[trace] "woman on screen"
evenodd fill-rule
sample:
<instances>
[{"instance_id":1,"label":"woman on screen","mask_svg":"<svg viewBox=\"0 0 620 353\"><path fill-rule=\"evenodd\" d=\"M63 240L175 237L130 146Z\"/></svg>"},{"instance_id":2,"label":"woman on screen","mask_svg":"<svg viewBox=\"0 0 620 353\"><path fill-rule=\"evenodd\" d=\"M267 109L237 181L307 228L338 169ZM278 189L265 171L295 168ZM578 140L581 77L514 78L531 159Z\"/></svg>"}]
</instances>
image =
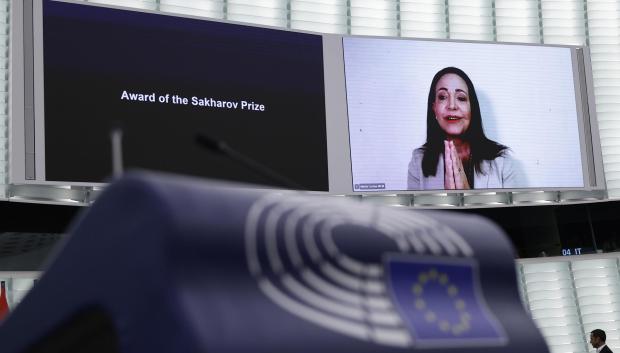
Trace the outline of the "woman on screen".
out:
<instances>
[{"instance_id":1,"label":"woman on screen","mask_svg":"<svg viewBox=\"0 0 620 353\"><path fill-rule=\"evenodd\" d=\"M486 138L483 129L479 103L472 81L462 70L454 67L448 67L439 71L432 80L427 103L427 140L423 146L414 150L408 169L408 190L509 188L514 187L513 161L509 154L508 147Z\"/></svg>"}]
</instances>

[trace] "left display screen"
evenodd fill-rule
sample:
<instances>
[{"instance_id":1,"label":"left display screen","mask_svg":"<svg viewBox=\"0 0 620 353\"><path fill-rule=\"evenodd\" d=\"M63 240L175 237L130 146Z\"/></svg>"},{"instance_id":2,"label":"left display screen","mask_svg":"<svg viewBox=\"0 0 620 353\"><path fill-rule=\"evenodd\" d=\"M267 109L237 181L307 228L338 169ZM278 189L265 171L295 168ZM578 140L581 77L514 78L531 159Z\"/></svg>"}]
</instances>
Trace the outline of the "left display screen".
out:
<instances>
[{"instance_id":1,"label":"left display screen","mask_svg":"<svg viewBox=\"0 0 620 353\"><path fill-rule=\"evenodd\" d=\"M43 0L43 58L45 181L104 183L112 172L110 130L121 126L123 133L123 155L125 168L142 168L237 181L274 185L278 183L261 176L232 160L202 149L195 141L197 133L207 135L309 190L328 191L325 97L322 36L111 8Z\"/></svg>"}]
</instances>

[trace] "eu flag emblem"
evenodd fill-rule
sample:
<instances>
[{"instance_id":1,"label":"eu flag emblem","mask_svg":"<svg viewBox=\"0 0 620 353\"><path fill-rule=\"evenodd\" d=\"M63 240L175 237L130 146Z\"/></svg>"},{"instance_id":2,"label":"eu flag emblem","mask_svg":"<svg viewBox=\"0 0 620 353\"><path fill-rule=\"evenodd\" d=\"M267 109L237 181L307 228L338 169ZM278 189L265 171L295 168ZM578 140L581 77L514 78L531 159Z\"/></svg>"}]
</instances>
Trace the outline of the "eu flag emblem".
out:
<instances>
[{"instance_id":1,"label":"eu flag emblem","mask_svg":"<svg viewBox=\"0 0 620 353\"><path fill-rule=\"evenodd\" d=\"M473 346L500 345L506 342L505 336L498 322L486 306L479 284L476 264L473 259L446 257L433 257L401 256L394 254L387 257L385 263L386 271L389 275L389 289L395 302L397 311L410 328L416 346L437 347L444 347L464 344Z\"/></svg>"}]
</instances>

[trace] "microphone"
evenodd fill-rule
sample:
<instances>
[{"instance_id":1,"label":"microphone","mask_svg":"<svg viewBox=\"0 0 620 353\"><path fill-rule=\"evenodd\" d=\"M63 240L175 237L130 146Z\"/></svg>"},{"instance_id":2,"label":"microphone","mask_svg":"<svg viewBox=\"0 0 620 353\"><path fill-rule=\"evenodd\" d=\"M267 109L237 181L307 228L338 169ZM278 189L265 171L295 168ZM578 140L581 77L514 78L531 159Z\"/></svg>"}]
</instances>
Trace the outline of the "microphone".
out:
<instances>
[{"instance_id":1,"label":"microphone","mask_svg":"<svg viewBox=\"0 0 620 353\"><path fill-rule=\"evenodd\" d=\"M215 139L202 133L197 133L195 136L195 142L200 146L210 151L224 156L243 166L261 176L265 177L281 186L291 189L302 190L306 190L308 189L282 175L276 172L270 168L247 156L237 151L224 142L225 141Z\"/></svg>"},{"instance_id":2,"label":"microphone","mask_svg":"<svg viewBox=\"0 0 620 353\"><path fill-rule=\"evenodd\" d=\"M112 173L114 179L118 179L123 173L123 158L122 139L123 131L120 125L117 125L110 130L111 149L112 161Z\"/></svg>"}]
</instances>

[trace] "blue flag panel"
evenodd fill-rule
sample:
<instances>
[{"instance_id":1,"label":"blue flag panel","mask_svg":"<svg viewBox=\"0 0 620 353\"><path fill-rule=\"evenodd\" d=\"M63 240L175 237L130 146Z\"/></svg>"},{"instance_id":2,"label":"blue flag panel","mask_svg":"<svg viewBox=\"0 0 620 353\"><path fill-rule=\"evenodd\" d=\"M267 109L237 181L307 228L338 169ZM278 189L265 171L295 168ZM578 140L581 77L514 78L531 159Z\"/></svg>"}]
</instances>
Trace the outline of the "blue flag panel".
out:
<instances>
[{"instance_id":1,"label":"blue flag panel","mask_svg":"<svg viewBox=\"0 0 620 353\"><path fill-rule=\"evenodd\" d=\"M506 341L497 321L488 310L479 288L477 269L474 260L436 257L391 256L387 255L386 268L389 274L389 287L400 314L410 326L415 338L416 346L444 346L468 344L474 345L501 344Z\"/></svg>"}]
</instances>

